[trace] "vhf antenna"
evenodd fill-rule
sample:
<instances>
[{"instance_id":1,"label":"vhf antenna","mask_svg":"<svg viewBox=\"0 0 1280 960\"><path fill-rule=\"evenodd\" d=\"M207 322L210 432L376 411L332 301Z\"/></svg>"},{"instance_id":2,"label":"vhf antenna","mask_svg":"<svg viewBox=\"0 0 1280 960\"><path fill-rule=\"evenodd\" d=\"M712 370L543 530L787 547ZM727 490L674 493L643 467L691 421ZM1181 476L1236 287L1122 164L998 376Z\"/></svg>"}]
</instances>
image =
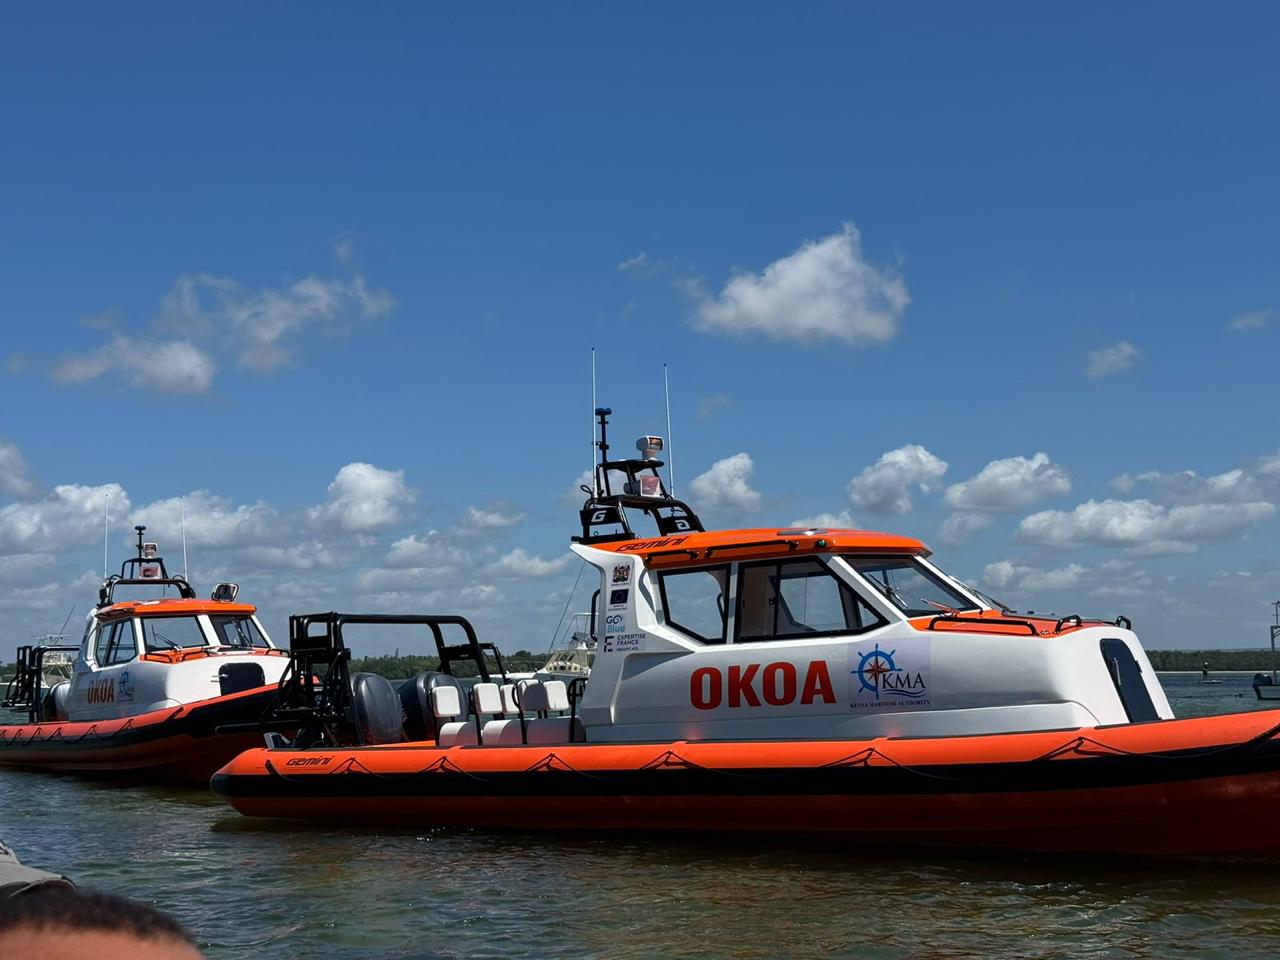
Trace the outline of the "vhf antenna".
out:
<instances>
[{"instance_id":1,"label":"vhf antenna","mask_svg":"<svg viewBox=\"0 0 1280 960\"><path fill-rule=\"evenodd\" d=\"M103 513L104 527L104 554L103 577L105 581L109 574L108 564L109 522L109 503L110 493L108 490L104 497L104 509Z\"/></svg>"},{"instance_id":2,"label":"vhf antenna","mask_svg":"<svg viewBox=\"0 0 1280 960\"><path fill-rule=\"evenodd\" d=\"M664 393L666 408L667 434L667 463L670 485L670 494L674 499L676 490L674 472L673 440L671 422L671 411L669 389L668 366L665 362L663 366L664 378Z\"/></svg>"},{"instance_id":3,"label":"vhf antenna","mask_svg":"<svg viewBox=\"0 0 1280 960\"><path fill-rule=\"evenodd\" d=\"M597 395L596 378L596 352L594 347L591 347L591 382L592 404L591 435L591 457L590 484L594 496L599 496L598 473L597 467L596 424Z\"/></svg>"}]
</instances>

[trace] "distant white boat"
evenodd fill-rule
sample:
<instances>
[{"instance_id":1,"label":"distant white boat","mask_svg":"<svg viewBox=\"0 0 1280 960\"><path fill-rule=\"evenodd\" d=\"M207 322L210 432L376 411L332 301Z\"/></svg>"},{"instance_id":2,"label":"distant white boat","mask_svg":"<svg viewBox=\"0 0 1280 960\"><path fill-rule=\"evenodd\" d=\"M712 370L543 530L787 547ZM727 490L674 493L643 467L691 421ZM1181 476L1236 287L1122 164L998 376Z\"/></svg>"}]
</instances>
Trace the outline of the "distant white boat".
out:
<instances>
[{"instance_id":1,"label":"distant white boat","mask_svg":"<svg viewBox=\"0 0 1280 960\"><path fill-rule=\"evenodd\" d=\"M523 680L560 680L568 684L577 679L584 680L589 677L596 650L596 640L593 630L593 615L588 612L574 614L564 635L554 640L548 652L548 659L541 668L530 672L507 672L507 679L512 682Z\"/></svg>"}]
</instances>

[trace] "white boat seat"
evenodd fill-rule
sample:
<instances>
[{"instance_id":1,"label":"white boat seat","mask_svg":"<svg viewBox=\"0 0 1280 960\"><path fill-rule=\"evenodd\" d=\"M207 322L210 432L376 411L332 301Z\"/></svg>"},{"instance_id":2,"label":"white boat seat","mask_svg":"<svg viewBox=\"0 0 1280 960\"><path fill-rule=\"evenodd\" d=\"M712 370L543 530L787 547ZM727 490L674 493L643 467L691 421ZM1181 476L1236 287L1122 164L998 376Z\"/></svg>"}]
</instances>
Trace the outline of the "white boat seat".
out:
<instances>
[{"instance_id":1,"label":"white boat seat","mask_svg":"<svg viewBox=\"0 0 1280 960\"><path fill-rule=\"evenodd\" d=\"M489 721L483 726L482 738L484 746L518 746L523 743L522 730L519 719L503 719Z\"/></svg>"},{"instance_id":2,"label":"white boat seat","mask_svg":"<svg viewBox=\"0 0 1280 960\"><path fill-rule=\"evenodd\" d=\"M434 715L439 719L451 720L465 715L463 708L460 688L453 686L438 686L431 689L431 704Z\"/></svg>"},{"instance_id":3,"label":"white boat seat","mask_svg":"<svg viewBox=\"0 0 1280 960\"><path fill-rule=\"evenodd\" d=\"M566 711L570 709L570 704L566 683L561 680L551 680L543 683L547 701L547 710L554 712Z\"/></svg>"},{"instance_id":4,"label":"white boat seat","mask_svg":"<svg viewBox=\"0 0 1280 960\"><path fill-rule=\"evenodd\" d=\"M478 715L491 715L500 716L505 712L499 685L495 683L478 683L473 687L472 694L475 711Z\"/></svg>"},{"instance_id":5,"label":"white boat seat","mask_svg":"<svg viewBox=\"0 0 1280 960\"><path fill-rule=\"evenodd\" d=\"M533 745L568 744L571 740L571 717L551 717L542 719L536 718L528 721L526 725L527 744Z\"/></svg>"},{"instance_id":6,"label":"white boat seat","mask_svg":"<svg viewBox=\"0 0 1280 960\"><path fill-rule=\"evenodd\" d=\"M444 747L478 745L478 732L475 723L470 721L457 721L443 724L440 727L437 742L439 746Z\"/></svg>"},{"instance_id":7,"label":"white boat seat","mask_svg":"<svg viewBox=\"0 0 1280 960\"><path fill-rule=\"evenodd\" d=\"M504 715L508 717L513 717L518 716L520 711L515 698L515 684L508 683L502 685L500 689Z\"/></svg>"}]
</instances>

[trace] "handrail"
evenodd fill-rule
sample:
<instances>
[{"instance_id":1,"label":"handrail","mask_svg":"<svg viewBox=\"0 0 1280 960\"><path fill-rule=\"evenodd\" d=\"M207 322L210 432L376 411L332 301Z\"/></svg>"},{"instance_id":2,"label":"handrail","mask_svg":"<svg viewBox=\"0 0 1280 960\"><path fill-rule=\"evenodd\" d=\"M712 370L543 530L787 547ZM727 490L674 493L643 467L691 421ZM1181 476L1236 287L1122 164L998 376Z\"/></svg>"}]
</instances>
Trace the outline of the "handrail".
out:
<instances>
[{"instance_id":1,"label":"handrail","mask_svg":"<svg viewBox=\"0 0 1280 960\"><path fill-rule=\"evenodd\" d=\"M570 703L570 720L569 743L575 742L575 738L578 716L577 712L578 704L584 694L587 682L585 678L578 677L570 680L567 690Z\"/></svg>"},{"instance_id":2,"label":"handrail","mask_svg":"<svg viewBox=\"0 0 1280 960\"><path fill-rule=\"evenodd\" d=\"M1118 615L1115 621L1116 627L1121 627L1123 621L1123 628L1130 630L1132 629L1132 621L1127 617L1123 615Z\"/></svg>"},{"instance_id":3,"label":"handrail","mask_svg":"<svg viewBox=\"0 0 1280 960\"><path fill-rule=\"evenodd\" d=\"M1014 626L1026 628L1029 636L1038 636L1039 633L1034 624L1028 620L1007 618L985 618L963 617L946 614L934 616L927 626L927 630L937 630L936 624L940 621L946 623L972 624L976 626L991 625L997 625Z\"/></svg>"},{"instance_id":4,"label":"handrail","mask_svg":"<svg viewBox=\"0 0 1280 960\"><path fill-rule=\"evenodd\" d=\"M691 548L681 548L654 552L647 555L648 560L653 560L673 556L686 556L695 561L698 557L698 550Z\"/></svg>"},{"instance_id":5,"label":"handrail","mask_svg":"<svg viewBox=\"0 0 1280 960\"><path fill-rule=\"evenodd\" d=\"M1080 628L1083 624L1082 618L1078 615L1073 614L1062 618L1057 621L1055 625L1054 634L1061 633L1065 625L1073 625Z\"/></svg>"},{"instance_id":6,"label":"handrail","mask_svg":"<svg viewBox=\"0 0 1280 960\"><path fill-rule=\"evenodd\" d=\"M26 709L29 723L44 723L43 698L44 662L45 654L52 652L70 653L80 651L79 645L24 645L17 648L15 660L15 673L6 686L3 700L0 704L4 708L17 710Z\"/></svg>"},{"instance_id":7,"label":"handrail","mask_svg":"<svg viewBox=\"0 0 1280 960\"><path fill-rule=\"evenodd\" d=\"M792 539L774 539L741 543L725 544L707 547L704 551L704 559L710 559L715 552L744 549L754 549L784 545L792 552L800 547L800 541Z\"/></svg>"}]
</instances>

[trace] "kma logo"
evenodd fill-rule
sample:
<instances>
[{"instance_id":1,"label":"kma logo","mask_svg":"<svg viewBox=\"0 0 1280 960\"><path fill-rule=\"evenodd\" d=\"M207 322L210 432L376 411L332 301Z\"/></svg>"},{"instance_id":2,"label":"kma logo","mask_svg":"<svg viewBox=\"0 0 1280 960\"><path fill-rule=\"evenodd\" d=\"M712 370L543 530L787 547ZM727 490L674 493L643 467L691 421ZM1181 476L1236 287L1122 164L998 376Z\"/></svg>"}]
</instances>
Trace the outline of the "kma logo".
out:
<instances>
[{"instance_id":1,"label":"kma logo","mask_svg":"<svg viewBox=\"0 0 1280 960\"><path fill-rule=\"evenodd\" d=\"M860 685L857 694L870 693L878 703L885 699L919 700L927 696L928 688L922 671L900 668L895 661L896 650L881 651L877 642L872 651L865 653L859 652L860 659L857 667L850 672L857 677Z\"/></svg>"}]
</instances>

